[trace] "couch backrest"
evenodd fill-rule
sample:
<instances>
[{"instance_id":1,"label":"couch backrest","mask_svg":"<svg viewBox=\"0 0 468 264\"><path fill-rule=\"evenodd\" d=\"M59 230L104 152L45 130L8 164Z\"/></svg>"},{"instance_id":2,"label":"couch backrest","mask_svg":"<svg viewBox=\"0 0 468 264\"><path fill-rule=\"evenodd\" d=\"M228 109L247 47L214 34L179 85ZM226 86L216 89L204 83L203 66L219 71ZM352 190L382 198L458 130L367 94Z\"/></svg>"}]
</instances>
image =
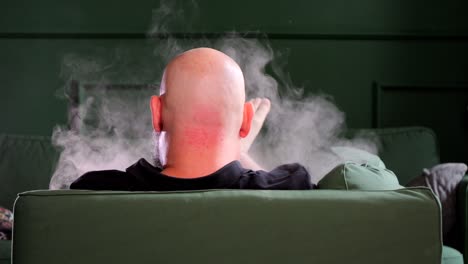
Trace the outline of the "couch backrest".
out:
<instances>
[{"instance_id":1,"label":"couch backrest","mask_svg":"<svg viewBox=\"0 0 468 264\"><path fill-rule=\"evenodd\" d=\"M31 190L47 188L57 160L58 152L52 145L49 137L10 135L0 134L0 205L11 209L17 193ZM352 131L350 135L358 133L362 135L367 134L377 135L379 139L379 155L389 169L394 171L403 185L420 174L423 168L432 166L439 163L438 148L435 134L431 129L420 127L406 127L402 128L370 129Z\"/></svg>"},{"instance_id":2,"label":"couch backrest","mask_svg":"<svg viewBox=\"0 0 468 264\"><path fill-rule=\"evenodd\" d=\"M430 168L440 162L438 145L436 135L431 129L423 127L403 127L399 128L391 128L373 129L353 130L347 135L351 137L357 135L373 138L377 137L379 149L378 154L385 164L387 168L395 172L401 184L404 185L410 181L414 177L421 175L423 168Z\"/></svg>"},{"instance_id":3,"label":"couch backrest","mask_svg":"<svg viewBox=\"0 0 468 264\"><path fill-rule=\"evenodd\" d=\"M0 134L0 206L12 209L14 201L18 193L30 190L40 189L44 189L48 188L49 182L58 156L56 150L52 145L49 137L35 136L30 136L10 135Z\"/></svg>"},{"instance_id":4,"label":"couch backrest","mask_svg":"<svg viewBox=\"0 0 468 264\"><path fill-rule=\"evenodd\" d=\"M269 263L319 263L336 264L349 263L372 264L380 263L417 264L439 264L441 260L440 206L432 192L424 187L390 191L349 191L327 190L288 191L220 190L183 192L101 192L79 191L40 191L21 194L15 205L13 264L66 264L189 263Z\"/></svg>"}]
</instances>

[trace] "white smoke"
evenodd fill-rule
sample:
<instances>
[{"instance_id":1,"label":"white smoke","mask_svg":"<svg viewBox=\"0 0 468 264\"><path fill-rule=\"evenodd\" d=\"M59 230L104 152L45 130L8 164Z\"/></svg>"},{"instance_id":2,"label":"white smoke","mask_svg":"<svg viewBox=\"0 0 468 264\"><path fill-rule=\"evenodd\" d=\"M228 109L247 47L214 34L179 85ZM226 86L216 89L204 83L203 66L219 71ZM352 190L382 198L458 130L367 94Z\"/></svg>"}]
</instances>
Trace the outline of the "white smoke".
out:
<instances>
[{"instance_id":1,"label":"white smoke","mask_svg":"<svg viewBox=\"0 0 468 264\"><path fill-rule=\"evenodd\" d=\"M266 97L270 99L272 107L264 126L266 131L257 138L251 153L264 167L271 169L280 164L297 162L303 164L309 171L312 177L312 181L316 182L337 165L344 161L329 149L333 146L345 146L358 148L373 153L377 152L376 141L372 138L365 138L359 137L352 139L346 139L339 137L345 128L345 114L338 109L329 95L304 95L303 89L293 85L280 63L276 62L273 50L267 43L252 39L230 38L219 41L215 47L224 52L236 60L243 70L245 76L247 93L251 98L260 97ZM269 64L272 68L279 81L264 71Z\"/></svg>"},{"instance_id":2,"label":"white smoke","mask_svg":"<svg viewBox=\"0 0 468 264\"><path fill-rule=\"evenodd\" d=\"M101 55L91 56L76 54L69 55L64 58L62 75L69 84L71 80L79 81L80 101L77 110L77 124L73 129L61 127L55 129L53 135L53 143L62 150L58 165L50 183L50 189L67 188L71 182L87 171L112 169L123 170L143 157L150 161L157 161L155 154L155 136L152 131L149 107L149 98L151 94L158 94L157 85L162 74L163 67L171 57L191 48L203 46L213 47L231 56L241 67L245 74L247 98L268 97L272 103L272 109L265 123L264 129L258 137L251 150L251 155L268 169L284 163L298 162L304 165L309 171L315 182L343 160L329 149L333 146L351 146L375 153L377 149L374 140L365 138L346 139L339 137L345 128L345 115L337 107L329 95L305 95L304 89L293 85L281 63L276 60L274 51L265 38L257 39L247 39L231 34L215 39L198 39L176 38L168 35L172 20L168 19L169 14L179 14L175 18L180 19L186 15L182 11L170 12L176 7L162 4L160 9L153 12L154 25L149 32L149 40L152 46L152 52L141 52L139 63L129 63L135 60L135 55L122 48L117 48L112 56L104 59ZM139 87L126 90L122 83ZM164 34L163 38L154 38L155 34ZM273 76L267 73L267 68L271 69Z\"/></svg>"}]
</instances>

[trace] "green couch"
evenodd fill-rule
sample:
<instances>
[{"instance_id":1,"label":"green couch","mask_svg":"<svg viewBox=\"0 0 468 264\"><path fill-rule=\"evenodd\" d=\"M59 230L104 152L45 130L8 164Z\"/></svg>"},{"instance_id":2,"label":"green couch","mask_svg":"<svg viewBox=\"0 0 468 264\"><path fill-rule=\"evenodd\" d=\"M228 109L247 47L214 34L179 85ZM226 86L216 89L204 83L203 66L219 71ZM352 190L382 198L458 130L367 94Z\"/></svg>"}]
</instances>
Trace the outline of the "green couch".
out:
<instances>
[{"instance_id":1,"label":"green couch","mask_svg":"<svg viewBox=\"0 0 468 264\"><path fill-rule=\"evenodd\" d=\"M348 263L371 264L380 263L439 264L441 259L440 208L437 200L430 190L421 188L392 191L339 191L335 190L293 191L218 190L186 192L135 192L41 191L22 193L14 206L16 215L13 248L13 264L72 264L183 263L318 263L337 264Z\"/></svg>"},{"instance_id":2,"label":"green couch","mask_svg":"<svg viewBox=\"0 0 468 264\"><path fill-rule=\"evenodd\" d=\"M155 261L175 263L185 261L210 263L215 261L225 263L244 262L248 263L306 261L320 263L439 263L442 256L442 263L462 263L460 254L454 249L441 246L440 207L431 192L423 187L393 191L334 191L330 190L304 191L211 191L163 193L88 192L84 191L46 191L28 192L20 195L15 208L14 263L85 263L118 263ZM47 138L23 136L0 135L0 205L12 208L16 193L36 189L46 189L58 155ZM376 133L381 140L380 156L387 166L395 172L402 185L421 173L421 169L439 163L437 143L432 130L414 127L359 131L359 133ZM468 177L465 177L459 188L459 224L461 240L459 247L462 252L467 252L466 207ZM2 241L0 245L0 264L9 263L10 243Z\"/></svg>"}]
</instances>

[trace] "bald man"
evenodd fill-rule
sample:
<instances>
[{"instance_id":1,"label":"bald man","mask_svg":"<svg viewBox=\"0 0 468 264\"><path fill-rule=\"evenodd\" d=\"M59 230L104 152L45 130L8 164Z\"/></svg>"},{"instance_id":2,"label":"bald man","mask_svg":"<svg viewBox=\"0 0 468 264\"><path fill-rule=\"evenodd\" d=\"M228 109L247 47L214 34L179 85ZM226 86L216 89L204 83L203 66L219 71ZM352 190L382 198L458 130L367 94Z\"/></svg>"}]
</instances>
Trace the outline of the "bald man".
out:
<instances>
[{"instance_id":1,"label":"bald man","mask_svg":"<svg viewBox=\"0 0 468 264\"><path fill-rule=\"evenodd\" d=\"M155 167L142 158L124 171L113 170L88 172L71 184L70 189L149 191L163 191L209 189L311 189L310 176L303 166L296 164L288 164L280 166L269 172L262 169L248 154L248 150L259 132L270 109L270 102L266 99L258 98L246 103L245 96L244 78L241 70L237 63L224 53L208 48L197 48L183 53L172 60L165 69L161 83L160 96L152 96L150 104L154 131L159 132L158 153L162 168Z\"/></svg>"}]
</instances>

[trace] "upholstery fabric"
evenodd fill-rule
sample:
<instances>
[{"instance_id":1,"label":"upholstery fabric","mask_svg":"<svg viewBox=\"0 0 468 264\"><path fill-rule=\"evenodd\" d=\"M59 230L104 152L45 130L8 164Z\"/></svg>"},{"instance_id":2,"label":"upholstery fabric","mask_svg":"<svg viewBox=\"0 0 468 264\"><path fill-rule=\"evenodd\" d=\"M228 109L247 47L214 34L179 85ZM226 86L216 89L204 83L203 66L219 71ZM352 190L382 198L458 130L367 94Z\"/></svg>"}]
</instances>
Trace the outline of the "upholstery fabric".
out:
<instances>
[{"instance_id":1,"label":"upholstery fabric","mask_svg":"<svg viewBox=\"0 0 468 264\"><path fill-rule=\"evenodd\" d=\"M456 200L457 192L456 194L457 187L467 170L467 166L462 163L445 163L434 166L430 169L424 169L422 174L411 181L407 186L425 186L430 188L436 195L439 199L442 205L443 225L443 241L453 243L454 238L452 238L453 234L452 229L454 228L456 220Z\"/></svg>"},{"instance_id":2,"label":"upholstery fabric","mask_svg":"<svg viewBox=\"0 0 468 264\"><path fill-rule=\"evenodd\" d=\"M58 156L48 137L13 135L0 135L0 205L12 209L16 194L23 191L47 188ZM379 137L380 143L379 155L386 165L394 171L402 184L407 183L411 178L420 173L422 167L430 167L439 163L437 145L434 134L430 129L418 127L375 129L349 131L349 136L357 133L361 135L368 134L372 137ZM459 220L462 225L461 233L464 241L468 239L465 232L467 220L465 215L468 210L466 205L468 178L462 181L462 186L459 190ZM0 241L0 264L10 263L10 241ZM87 211L84 207L81 214L74 214L78 219L82 217L89 217ZM119 212L116 216L133 217L125 212ZM468 243L464 243L462 252L468 252ZM406 217L402 215L399 221L405 222ZM368 220L364 215L359 221ZM125 230L126 224L122 223L122 228ZM129 241L122 241L123 246ZM330 254L336 254L336 251Z\"/></svg>"},{"instance_id":3,"label":"upholstery fabric","mask_svg":"<svg viewBox=\"0 0 468 264\"><path fill-rule=\"evenodd\" d=\"M71 264L134 263L137 256L139 264L152 263L323 263L331 264L360 263L439 264L442 256L442 249L440 229L440 205L431 191L426 188L413 188L393 191L350 191L328 190L300 191L216 190L207 191L150 193L70 191L40 191L21 194L15 205L15 222L13 246L13 263L18 264Z\"/></svg>"},{"instance_id":4,"label":"upholstery fabric","mask_svg":"<svg viewBox=\"0 0 468 264\"><path fill-rule=\"evenodd\" d=\"M440 163L438 146L435 133L431 129L423 127L404 127L400 128L389 128L375 129L351 130L347 132L348 138L357 135L364 137L368 137L372 139L378 138L379 151L378 155L383 161L388 169L389 168L397 175L401 185L405 185L416 176L420 174L422 168L429 168Z\"/></svg>"},{"instance_id":5,"label":"upholstery fabric","mask_svg":"<svg viewBox=\"0 0 468 264\"><path fill-rule=\"evenodd\" d=\"M458 251L450 247L444 246L443 245L442 254L442 264L462 264L464 263L464 259L462 254Z\"/></svg>"},{"instance_id":6,"label":"upholstery fabric","mask_svg":"<svg viewBox=\"0 0 468 264\"><path fill-rule=\"evenodd\" d=\"M353 162L347 162L337 166L318 183L319 189L330 189L353 190L393 190L403 188L399 184L398 179L393 172L385 168L373 166L369 164L357 164Z\"/></svg>"},{"instance_id":7,"label":"upholstery fabric","mask_svg":"<svg viewBox=\"0 0 468 264\"><path fill-rule=\"evenodd\" d=\"M13 203L18 193L30 190L48 188L50 178L52 174L58 155L54 147L52 146L50 138L38 136L31 136L9 135L0 134L0 205L8 209L13 209Z\"/></svg>"},{"instance_id":8,"label":"upholstery fabric","mask_svg":"<svg viewBox=\"0 0 468 264\"><path fill-rule=\"evenodd\" d=\"M11 240L0 240L0 264L10 264L11 262Z\"/></svg>"}]
</instances>

